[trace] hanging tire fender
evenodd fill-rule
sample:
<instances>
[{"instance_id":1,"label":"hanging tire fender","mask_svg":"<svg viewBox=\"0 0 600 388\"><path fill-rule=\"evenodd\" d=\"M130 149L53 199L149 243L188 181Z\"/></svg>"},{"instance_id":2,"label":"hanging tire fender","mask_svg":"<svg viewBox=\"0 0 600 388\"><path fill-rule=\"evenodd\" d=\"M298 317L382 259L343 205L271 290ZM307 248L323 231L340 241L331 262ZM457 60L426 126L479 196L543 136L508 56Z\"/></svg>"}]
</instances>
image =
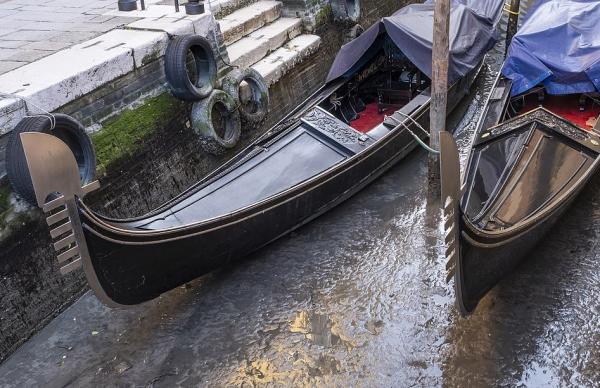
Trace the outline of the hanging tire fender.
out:
<instances>
[{"instance_id":1,"label":"hanging tire fender","mask_svg":"<svg viewBox=\"0 0 600 388\"><path fill-rule=\"evenodd\" d=\"M233 97L239 108L238 110L243 121L254 127L261 123L267 116L269 108L269 90L266 82L264 78L259 72L252 68L235 69L228 74L222 81L222 89ZM242 82L246 82L248 97L244 93L244 98L240 94L240 89Z\"/></svg>"},{"instance_id":2,"label":"hanging tire fender","mask_svg":"<svg viewBox=\"0 0 600 388\"><path fill-rule=\"evenodd\" d=\"M38 132L52 135L63 141L74 154L80 174L81 181L84 185L91 182L95 179L96 167L96 156L92 141L81 124L73 118L64 114L53 114L53 119L49 116L35 116L23 118L12 131L7 144L5 157L7 176L14 191L29 203L36 205L37 201L22 144L20 134L26 132ZM52 125L54 121L54 129Z\"/></svg>"},{"instance_id":3,"label":"hanging tire fender","mask_svg":"<svg viewBox=\"0 0 600 388\"><path fill-rule=\"evenodd\" d=\"M165 73L167 82L172 95L182 100L189 101L197 101L207 97L213 90L217 81L217 74L218 70L214 52L210 43L206 38L198 35L185 35L174 37L169 43L165 52ZM193 80L188 73L188 52L192 53L194 60Z\"/></svg>"},{"instance_id":4,"label":"hanging tire fender","mask_svg":"<svg viewBox=\"0 0 600 388\"><path fill-rule=\"evenodd\" d=\"M239 113L236 107L236 103L232 96L221 90L215 90L205 99L193 104L191 114L191 118L192 126L200 138L202 148L207 152L214 155L221 155L227 150L236 146L239 140L241 133L241 122Z\"/></svg>"}]
</instances>

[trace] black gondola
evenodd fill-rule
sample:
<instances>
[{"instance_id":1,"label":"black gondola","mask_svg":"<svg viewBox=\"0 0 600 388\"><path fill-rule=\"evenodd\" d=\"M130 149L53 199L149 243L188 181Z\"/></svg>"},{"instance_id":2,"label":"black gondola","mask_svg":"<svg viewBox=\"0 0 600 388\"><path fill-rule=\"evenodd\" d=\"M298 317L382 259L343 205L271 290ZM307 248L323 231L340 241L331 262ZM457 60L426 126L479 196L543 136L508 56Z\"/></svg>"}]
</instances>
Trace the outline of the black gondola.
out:
<instances>
[{"instance_id":1,"label":"black gondola","mask_svg":"<svg viewBox=\"0 0 600 388\"><path fill-rule=\"evenodd\" d=\"M415 23L414 14L422 11L423 18L418 19L419 28L432 30L432 4L421 4L402 10L374 26L343 49L334 66L326 85L272 129L219 169L177 197L143 217L123 220L108 219L95 213L81 200L95 185L81 187L73 156L60 140L40 133L23 133L21 137L38 202L49 214L48 220L63 273L83 266L89 283L101 301L111 305L132 305L146 301L226 264L243 257L322 214L362 189L414 149L418 141L427 137L422 128L428 128L429 112L429 67L421 67L409 58L415 49L421 55L428 50L422 46L426 38L412 37L421 47L401 49L386 23L391 22L398 26ZM459 46L457 65L451 68L453 81L449 90L450 112L467 92L480 67L483 56L493 43L493 35L502 2L496 0L493 15L486 19L461 3L453 6L453 11L462 13L458 20L471 22L467 27L480 26L479 40L468 49ZM47 202L48 194L61 193L59 198ZM377 113L392 108L390 117ZM455 34L465 33L464 29L456 28Z\"/></svg>"},{"instance_id":2,"label":"black gondola","mask_svg":"<svg viewBox=\"0 0 600 388\"><path fill-rule=\"evenodd\" d=\"M570 27L566 16L580 14L573 8L570 13L561 8L571 2L554 2L550 1L537 10L524 25L512 44L509 56L491 91L475 133L461 187L457 147L451 135L444 133L441 140L442 162L442 190L445 203L447 252L449 279L454 277L458 307L463 315L473 312L482 297L521 262L569 206L600 166L600 143L598 119L600 110L596 97L587 92L596 87L579 83L584 92L573 90L577 72L572 68L565 81L561 76L559 66L551 63L545 54L544 70L534 69L543 62L531 59L536 53L536 49L547 51L546 38L575 55L570 43L548 37L549 32L539 24L548 23L557 29L555 33L564 38L566 34L559 26ZM539 74L547 74L542 83L522 81L526 78L539 79ZM573 61L565 61L566 54L556 61L573 65ZM595 58L600 58L600 47L596 47ZM532 64L528 75L526 63ZM589 48L585 48L588 62L589 58ZM587 7L582 2L575 7ZM600 13L600 6L592 5Z\"/></svg>"}]
</instances>

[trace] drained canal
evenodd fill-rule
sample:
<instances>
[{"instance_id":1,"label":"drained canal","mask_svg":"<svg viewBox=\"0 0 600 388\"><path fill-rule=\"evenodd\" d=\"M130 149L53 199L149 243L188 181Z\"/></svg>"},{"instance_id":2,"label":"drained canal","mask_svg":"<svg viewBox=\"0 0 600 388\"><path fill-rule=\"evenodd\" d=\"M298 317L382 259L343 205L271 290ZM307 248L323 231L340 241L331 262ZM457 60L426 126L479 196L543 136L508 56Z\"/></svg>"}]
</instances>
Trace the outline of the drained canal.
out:
<instances>
[{"instance_id":1,"label":"drained canal","mask_svg":"<svg viewBox=\"0 0 600 388\"><path fill-rule=\"evenodd\" d=\"M520 267L488 295L471 318L462 319L455 310L453 284L445 284L445 262L439 206L427 202L426 153L419 149L366 189L331 212L236 265L217 272L167 294L152 302L127 310L109 310L88 293L0 365L0 386L212 386L301 385L356 386L597 386L600 377L600 176L593 180L566 215ZM450 126L455 128L462 155L466 157L475 123L501 61L500 48L489 59L469 97L450 118Z\"/></svg>"}]
</instances>

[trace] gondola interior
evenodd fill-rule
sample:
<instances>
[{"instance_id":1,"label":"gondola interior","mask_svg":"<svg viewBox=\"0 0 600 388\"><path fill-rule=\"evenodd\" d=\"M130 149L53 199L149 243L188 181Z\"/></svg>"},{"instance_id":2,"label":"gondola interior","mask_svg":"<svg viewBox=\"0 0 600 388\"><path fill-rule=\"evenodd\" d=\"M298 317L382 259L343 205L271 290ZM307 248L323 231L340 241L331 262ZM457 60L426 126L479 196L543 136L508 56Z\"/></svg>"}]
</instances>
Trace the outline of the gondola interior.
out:
<instances>
[{"instance_id":1,"label":"gondola interior","mask_svg":"<svg viewBox=\"0 0 600 388\"><path fill-rule=\"evenodd\" d=\"M598 156L584 145L564 134L576 133L575 126L544 108L540 107L515 119L509 120L482 133L472 153L472 166L467 177L467 186L463 209L468 218L478 227L487 231L503 230L519 223L538 213L578 181Z\"/></svg>"},{"instance_id":2,"label":"gondola interior","mask_svg":"<svg viewBox=\"0 0 600 388\"><path fill-rule=\"evenodd\" d=\"M245 151L245 157L220 174L207 180L190 191L184 199L171 206L138 219L104 221L120 229L146 231L171 229L181 227L227 215L290 189L322 173L341 162L363 151L390 132L429 99L429 79L421 73L392 42L385 43L385 37L381 37L381 48L347 78L345 82L287 130L276 136Z\"/></svg>"},{"instance_id":3,"label":"gondola interior","mask_svg":"<svg viewBox=\"0 0 600 388\"><path fill-rule=\"evenodd\" d=\"M386 34L378 38L373 47L380 47L376 55L365 64L359 64L363 66L362 71L350 70L357 73L350 80L320 105L333 115L359 132L366 133L372 131L376 134L384 130L384 125L385 118L406 105L430 86L430 79L420 71L392 41Z\"/></svg>"}]
</instances>

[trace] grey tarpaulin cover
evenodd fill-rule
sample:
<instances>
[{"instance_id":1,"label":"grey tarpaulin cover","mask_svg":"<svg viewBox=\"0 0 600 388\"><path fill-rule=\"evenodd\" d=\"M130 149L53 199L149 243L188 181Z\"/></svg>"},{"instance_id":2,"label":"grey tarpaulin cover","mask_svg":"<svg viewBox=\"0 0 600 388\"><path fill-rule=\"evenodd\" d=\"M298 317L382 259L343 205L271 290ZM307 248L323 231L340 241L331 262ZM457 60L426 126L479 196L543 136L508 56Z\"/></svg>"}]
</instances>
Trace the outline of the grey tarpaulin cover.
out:
<instances>
[{"instance_id":1,"label":"grey tarpaulin cover","mask_svg":"<svg viewBox=\"0 0 600 388\"><path fill-rule=\"evenodd\" d=\"M366 31L356 39L342 47L335 60L328 75L327 82L353 73L356 69L374 56L382 46L382 38L387 34L391 40L406 56L413 63L427 76L431 78L434 1L427 1L423 4L415 4L404 7L389 17L384 18ZM478 64L484 55L494 44L497 38L496 27L502 12L503 0L452 0L450 22L450 55L448 79L450 83L465 75Z\"/></svg>"}]
</instances>

